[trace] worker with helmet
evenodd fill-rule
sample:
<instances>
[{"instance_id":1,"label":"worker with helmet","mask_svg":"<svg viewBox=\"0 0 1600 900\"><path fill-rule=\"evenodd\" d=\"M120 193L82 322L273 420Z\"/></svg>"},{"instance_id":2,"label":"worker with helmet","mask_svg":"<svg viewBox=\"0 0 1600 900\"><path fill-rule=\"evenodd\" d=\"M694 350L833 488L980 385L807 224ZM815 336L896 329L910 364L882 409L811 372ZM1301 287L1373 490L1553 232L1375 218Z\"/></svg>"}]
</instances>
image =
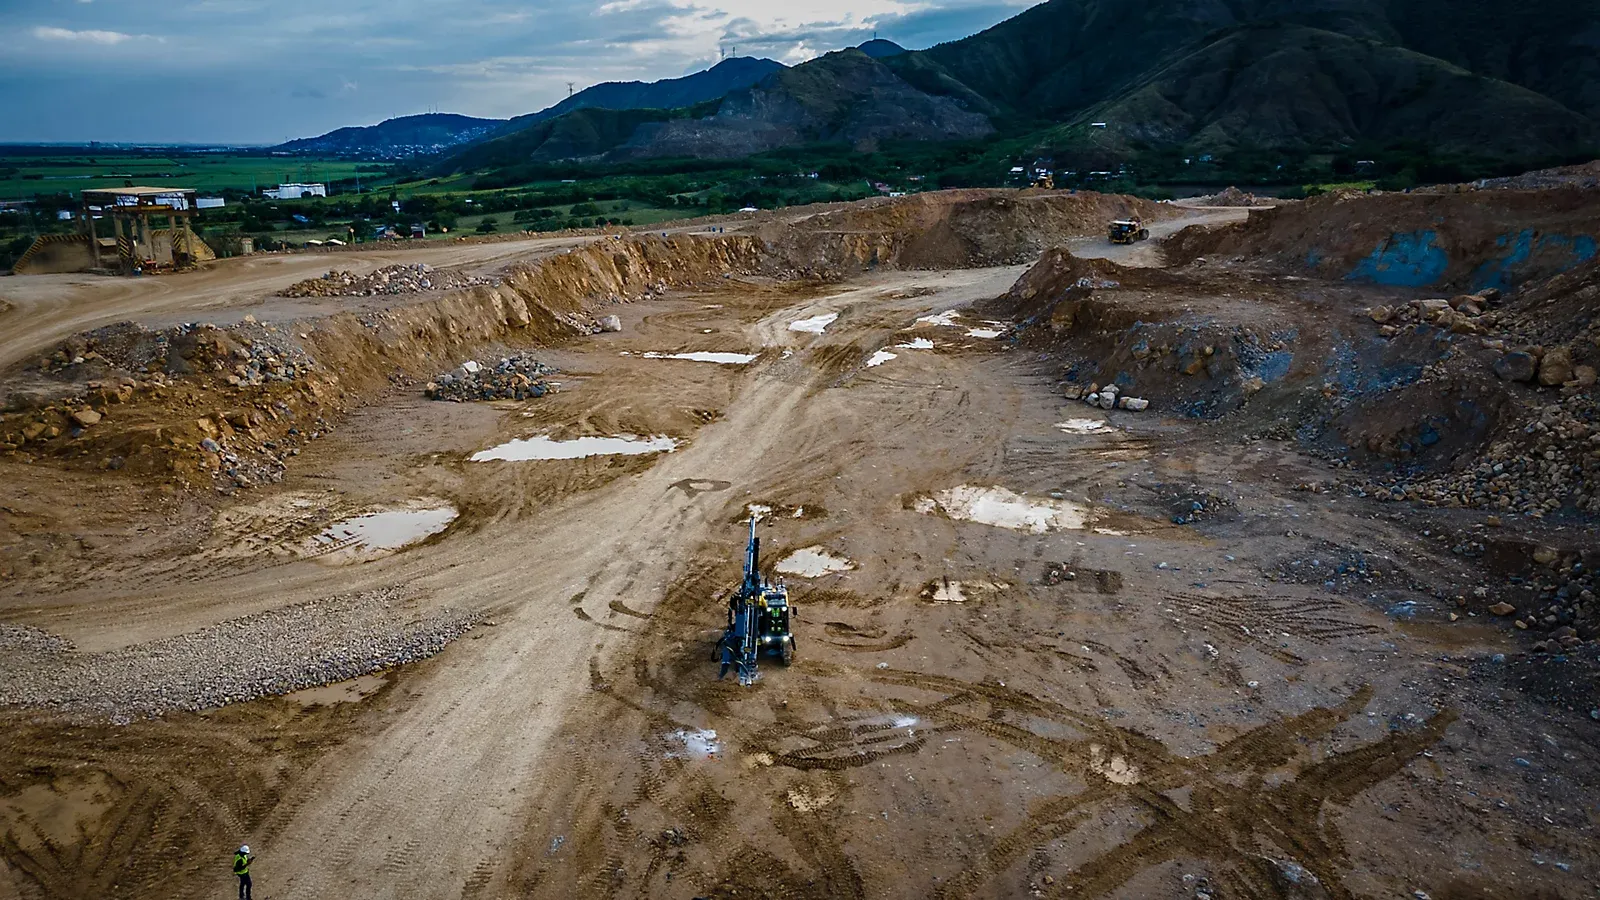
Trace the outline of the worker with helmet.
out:
<instances>
[{"instance_id":1,"label":"worker with helmet","mask_svg":"<svg viewBox=\"0 0 1600 900\"><path fill-rule=\"evenodd\" d=\"M233 873L239 878L239 900L251 900L251 891L252 883L250 873L250 866L253 861L249 845L241 845L235 855L233 861Z\"/></svg>"}]
</instances>

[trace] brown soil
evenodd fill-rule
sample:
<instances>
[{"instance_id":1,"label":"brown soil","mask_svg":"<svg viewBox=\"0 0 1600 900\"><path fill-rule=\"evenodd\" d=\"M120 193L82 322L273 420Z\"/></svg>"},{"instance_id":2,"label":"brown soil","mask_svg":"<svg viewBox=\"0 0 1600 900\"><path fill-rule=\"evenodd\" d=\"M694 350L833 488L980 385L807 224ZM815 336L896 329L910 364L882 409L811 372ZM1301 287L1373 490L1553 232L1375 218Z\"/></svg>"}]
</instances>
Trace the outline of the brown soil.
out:
<instances>
[{"instance_id":1,"label":"brown soil","mask_svg":"<svg viewBox=\"0 0 1600 900\"><path fill-rule=\"evenodd\" d=\"M1118 197L960 193L850 211L761 216L749 234L487 244L345 257L347 266L423 261L503 276L500 287L394 301L266 299L327 262L224 263L201 273L135 281L21 277L5 280L6 393L48 398L9 415L1 431L118 373L28 368L70 333L133 315L151 331L204 316L228 339L291 340L316 363L311 376L249 389L200 366L107 409L103 422L0 455L0 624L37 627L87 653L146 644L295 603L401 584L421 607L472 610L488 622L432 659L386 673L383 684L114 725L7 709L0 744L0 897L211 897L230 890L229 851L251 844L257 892L268 897L1195 897L1590 896L1595 875L1594 643L1547 655L1487 608L1519 581L1556 572L1544 545L1575 549L1593 518L1508 519L1527 544L1465 554L1455 548L1494 533L1485 512L1310 490L1362 463L1329 457L1317 440L1260 439L1285 422L1331 422L1324 373L1367 306L1408 301L1415 291L1311 279L1272 260L1154 269L1151 246L1103 247L1103 219L1138 211L1162 228L1201 221L1240 241L1224 213L1148 207ZM797 612L798 662L767 661L755 686L717 680L711 656L752 502L774 509L762 526L766 565L813 545L854 562L844 574L788 579ZM349 512L425 497L451 501L463 514L446 534L368 563L341 566L277 551ZM457 404L422 400L419 381L475 355L536 351L562 389L540 400ZM963 484L1084 505L1094 525L1042 534L960 520L918 502ZM281 479L241 488L201 465L194 419L282 398L287 410L221 435L232 449L280 455ZM524 463L468 461L472 452L526 435L616 436L677 437L673 453ZM1153 406L1145 413L1092 411L1060 389L1123 374ZM160 465L99 468L116 443L146 428L168 429ZM1007 246L1072 242L1104 259L1047 252L1036 268L1010 264ZM644 357L680 350L759 353L747 367ZM1255 390L1245 377L1280 349L1291 353L1286 375ZM1055 426L1078 417L1106 418L1113 430L1079 435ZM592 317L616 313L622 333L587 334ZM967 334L987 318L1009 323L999 340ZM837 312L821 335L790 323ZM1570 299L1589 285L1580 272L1555 288ZM955 309L964 328L916 322ZM955 582L965 602L932 599Z\"/></svg>"}]
</instances>

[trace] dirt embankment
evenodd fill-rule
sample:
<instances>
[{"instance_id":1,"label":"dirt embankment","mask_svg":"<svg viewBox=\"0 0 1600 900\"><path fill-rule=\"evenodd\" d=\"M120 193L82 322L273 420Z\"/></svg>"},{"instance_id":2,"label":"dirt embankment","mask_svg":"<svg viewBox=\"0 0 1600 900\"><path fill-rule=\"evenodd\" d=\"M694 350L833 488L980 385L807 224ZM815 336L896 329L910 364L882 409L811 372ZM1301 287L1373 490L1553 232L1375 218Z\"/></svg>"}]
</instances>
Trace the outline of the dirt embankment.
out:
<instances>
[{"instance_id":1,"label":"dirt embankment","mask_svg":"<svg viewBox=\"0 0 1600 900\"><path fill-rule=\"evenodd\" d=\"M763 259L757 242L745 236L644 238L600 242L509 272L500 285L479 287L369 313L346 313L266 325L248 317L237 326L186 325L154 332L129 323L78 336L12 378L7 413L0 417L0 448L69 463L146 474L169 474L191 482L210 476L241 485L278 477L300 443L327 430L326 421L396 380L421 377L456 364L460 355L485 344L545 345L590 332L598 305L758 269Z\"/></svg>"},{"instance_id":2,"label":"dirt embankment","mask_svg":"<svg viewBox=\"0 0 1600 900\"><path fill-rule=\"evenodd\" d=\"M1101 233L1109 220L1135 215L1151 222L1180 217L1182 210L1128 196L1092 193L972 191L920 194L886 203L829 210L794 223L762 225L756 232L801 273L832 273L851 265L907 269L963 268L1024 263L1071 237Z\"/></svg>"},{"instance_id":3,"label":"dirt embankment","mask_svg":"<svg viewBox=\"0 0 1600 900\"><path fill-rule=\"evenodd\" d=\"M1565 271L1595 258L1600 234L1600 192L1565 187L1557 190L1480 192L1464 194L1336 194L1266 210L1253 210L1245 223L1221 229L1187 229L1167 245L1169 260L1182 263L1201 258L1238 258L1251 263L1329 278L1394 287L1445 290L1511 289Z\"/></svg>"},{"instance_id":4,"label":"dirt embankment","mask_svg":"<svg viewBox=\"0 0 1600 900\"><path fill-rule=\"evenodd\" d=\"M1347 280L1324 281L1284 276L1261 267L1201 266L1172 271L1131 269L1054 250L991 307L994 314L1022 320L1022 342L1057 357L1068 394L1088 393L1107 383L1118 383L1123 395L1150 398L1158 411L1228 421L1247 430L1292 440L1353 470L1353 489L1389 499L1547 515L1600 513L1600 408L1595 405L1595 372L1600 366L1600 262L1591 262L1505 295L1497 289L1435 297Z\"/></svg>"}]
</instances>

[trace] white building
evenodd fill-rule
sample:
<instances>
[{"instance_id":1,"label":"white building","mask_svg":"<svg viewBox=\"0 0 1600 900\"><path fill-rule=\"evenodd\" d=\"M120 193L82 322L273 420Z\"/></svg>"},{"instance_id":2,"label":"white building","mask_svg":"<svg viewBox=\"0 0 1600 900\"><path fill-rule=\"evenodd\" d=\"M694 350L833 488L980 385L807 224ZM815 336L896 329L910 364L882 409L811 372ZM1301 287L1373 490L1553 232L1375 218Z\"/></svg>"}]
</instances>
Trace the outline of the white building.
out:
<instances>
[{"instance_id":1,"label":"white building","mask_svg":"<svg viewBox=\"0 0 1600 900\"><path fill-rule=\"evenodd\" d=\"M216 198L200 197L196 199L196 209L213 209L225 207L225 198Z\"/></svg>"},{"instance_id":2,"label":"white building","mask_svg":"<svg viewBox=\"0 0 1600 900\"><path fill-rule=\"evenodd\" d=\"M308 196L327 197L326 185L321 183L306 184L298 183L290 183L288 184L281 184L275 189L263 189L263 195L269 199L288 200L301 199Z\"/></svg>"}]
</instances>

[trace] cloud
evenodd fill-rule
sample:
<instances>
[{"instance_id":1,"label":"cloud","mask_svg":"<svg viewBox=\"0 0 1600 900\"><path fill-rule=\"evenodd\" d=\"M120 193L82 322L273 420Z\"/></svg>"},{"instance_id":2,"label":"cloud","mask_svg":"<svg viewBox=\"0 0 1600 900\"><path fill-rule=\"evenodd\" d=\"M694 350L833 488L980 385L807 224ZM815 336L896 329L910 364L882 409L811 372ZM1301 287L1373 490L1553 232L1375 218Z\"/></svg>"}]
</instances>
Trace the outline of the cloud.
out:
<instances>
[{"instance_id":1,"label":"cloud","mask_svg":"<svg viewBox=\"0 0 1600 900\"><path fill-rule=\"evenodd\" d=\"M106 45L113 45L134 39L134 35L115 31L97 30L74 30L56 27L42 26L33 29L33 34L38 40L79 42Z\"/></svg>"}]
</instances>

